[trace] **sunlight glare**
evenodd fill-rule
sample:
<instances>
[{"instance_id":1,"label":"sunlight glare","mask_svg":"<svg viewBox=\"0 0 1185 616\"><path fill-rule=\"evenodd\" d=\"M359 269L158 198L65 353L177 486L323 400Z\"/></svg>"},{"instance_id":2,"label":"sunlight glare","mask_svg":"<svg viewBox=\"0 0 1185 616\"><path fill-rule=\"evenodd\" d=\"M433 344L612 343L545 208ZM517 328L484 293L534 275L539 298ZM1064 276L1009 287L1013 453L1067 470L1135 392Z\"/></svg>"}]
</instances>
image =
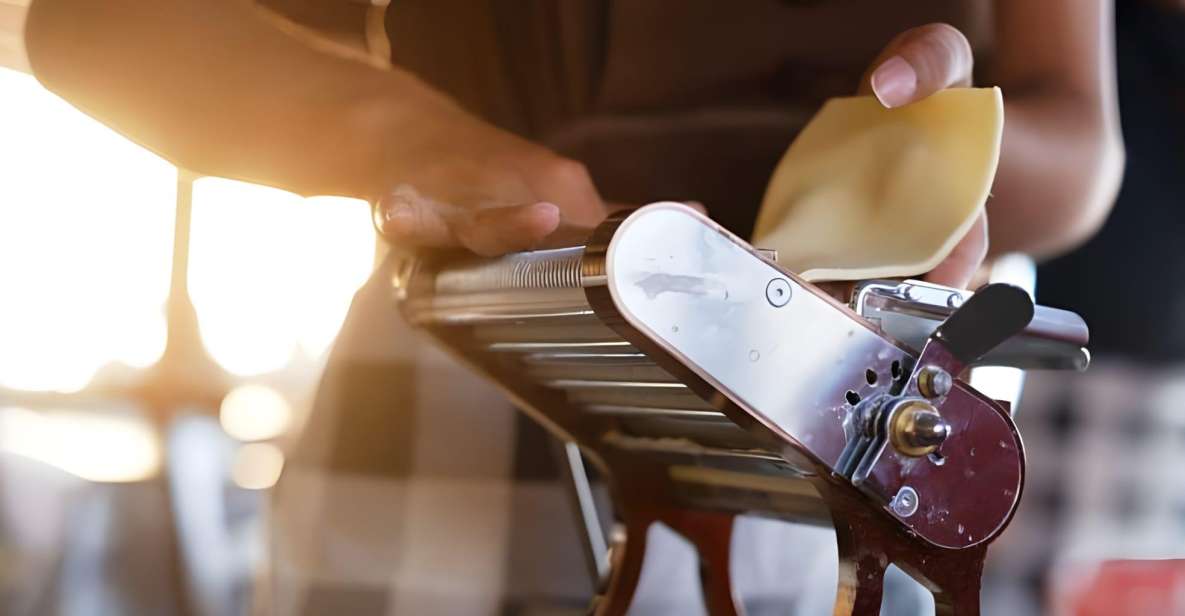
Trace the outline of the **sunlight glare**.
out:
<instances>
[{"instance_id":1,"label":"sunlight glare","mask_svg":"<svg viewBox=\"0 0 1185 616\"><path fill-rule=\"evenodd\" d=\"M227 434L240 441L254 441L272 439L284 433L290 426L293 414L291 406L285 398L273 388L263 385L250 384L239 386L231 390L224 398L220 407L220 423Z\"/></svg>"},{"instance_id":2,"label":"sunlight glare","mask_svg":"<svg viewBox=\"0 0 1185 616\"><path fill-rule=\"evenodd\" d=\"M281 190L220 178L200 178L194 184L189 291L198 315L202 339L210 355L227 370L242 377L277 371L291 362L299 348L309 358L319 359L338 332L354 291L364 282L373 265L375 236L371 226L368 206L364 201L334 197L303 198Z\"/></svg>"},{"instance_id":3,"label":"sunlight glare","mask_svg":"<svg viewBox=\"0 0 1185 616\"><path fill-rule=\"evenodd\" d=\"M37 460L86 480L100 482L132 482L152 477L158 472L161 462L160 444L149 424L143 419L126 414L72 411L37 412L17 407L1 407L0 412L0 450Z\"/></svg>"},{"instance_id":4,"label":"sunlight glare","mask_svg":"<svg viewBox=\"0 0 1185 616\"><path fill-rule=\"evenodd\" d=\"M284 455L278 447L269 443L250 443L241 446L237 451L231 469L231 477L235 484L244 489L257 490L270 488L279 480L284 464Z\"/></svg>"},{"instance_id":5,"label":"sunlight glare","mask_svg":"<svg viewBox=\"0 0 1185 616\"><path fill-rule=\"evenodd\" d=\"M0 99L6 104L0 128L0 282L0 387L69 393L86 387L101 368L115 361L139 369L153 364L163 353L167 333L163 307L169 288L177 175L170 164L75 109L24 74L0 68ZM227 370L241 376L277 371L300 355L317 361L337 334L352 296L372 269L376 241L365 202L337 197L303 198L280 190L220 178L205 178L195 181L189 289L198 314L202 340L212 357Z\"/></svg>"},{"instance_id":6,"label":"sunlight glare","mask_svg":"<svg viewBox=\"0 0 1185 616\"><path fill-rule=\"evenodd\" d=\"M87 116L43 88L30 76L0 67L0 98L5 106L0 123L0 265L0 386L29 390L72 392L86 387L99 369L113 361L141 368L154 363L163 352L166 335L163 307L169 284L176 177L175 169L163 160Z\"/></svg>"}]
</instances>

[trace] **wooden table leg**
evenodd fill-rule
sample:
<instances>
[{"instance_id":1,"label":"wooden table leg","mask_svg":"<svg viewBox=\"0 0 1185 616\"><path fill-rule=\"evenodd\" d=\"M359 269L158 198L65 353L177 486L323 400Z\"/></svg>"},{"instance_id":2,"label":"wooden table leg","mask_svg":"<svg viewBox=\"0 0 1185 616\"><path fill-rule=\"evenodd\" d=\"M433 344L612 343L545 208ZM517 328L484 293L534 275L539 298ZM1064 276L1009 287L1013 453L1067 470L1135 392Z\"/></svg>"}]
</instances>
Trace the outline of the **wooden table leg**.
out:
<instances>
[{"instance_id":1,"label":"wooden table leg","mask_svg":"<svg viewBox=\"0 0 1185 616\"><path fill-rule=\"evenodd\" d=\"M940 563L929 572L929 576L937 581L937 589L934 593L937 616L979 616L980 612L981 581L987 546L977 546L959 552L944 563Z\"/></svg>"},{"instance_id":2,"label":"wooden table leg","mask_svg":"<svg viewBox=\"0 0 1185 616\"><path fill-rule=\"evenodd\" d=\"M731 543L735 514L709 511L678 510L663 518L666 523L689 540L696 546L700 562L701 585L708 612L711 616L744 616L743 607L734 595L731 574Z\"/></svg>"},{"instance_id":3,"label":"wooden table leg","mask_svg":"<svg viewBox=\"0 0 1185 616\"><path fill-rule=\"evenodd\" d=\"M879 616L882 601L884 576L888 563L886 556L860 541L858 534L849 524L837 523L836 530L839 559L838 586L835 606L833 612L834 616Z\"/></svg>"}]
</instances>

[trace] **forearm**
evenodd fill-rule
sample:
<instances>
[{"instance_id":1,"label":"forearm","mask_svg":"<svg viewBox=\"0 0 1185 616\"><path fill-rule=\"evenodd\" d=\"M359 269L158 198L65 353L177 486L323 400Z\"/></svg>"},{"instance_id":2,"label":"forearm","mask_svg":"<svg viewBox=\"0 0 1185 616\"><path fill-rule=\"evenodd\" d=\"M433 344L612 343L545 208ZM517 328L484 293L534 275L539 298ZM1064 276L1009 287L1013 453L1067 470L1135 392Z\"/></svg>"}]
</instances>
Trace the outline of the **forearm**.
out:
<instances>
[{"instance_id":1,"label":"forearm","mask_svg":"<svg viewBox=\"0 0 1185 616\"><path fill-rule=\"evenodd\" d=\"M240 0L37 0L31 5L26 28L27 45L34 72L47 87L122 133L180 165L197 172L249 180L308 194L374 195L386 188L391 144L400 140L391 128L421 105L440 97L405 72L384 70L313 49L263 20L250 5Z\"/></svg>"},{"instance_id":2,"label":"forearm","mask_svg":"<svg viewBox=\"0 0 1185 616\"><path fill-rule=\"evenodd\" d=\"M1098 105L1077 98L1074 94L1009 94L1006 89L1005 127L999 168L988 204L992 254L1014 251L1025 252L1039 258L1051 257L1069 250L1089 238L1105 220L1118 189L1123 167L1123 146L1116 127L1111 127L1109 118L1099 117Z\"/></svg>"},{"instance_id":3,"label":"forearm","mask_svg":"<svg viewBox=\"0 0 1185 616\"><path fill-rule=\"evenodd\" d=\"M1114 36L1111 0L995 0L997 49L990 82L1002 86L1006 105L1004 138L999 168L988 207L992 252L1021 251L1046 258L1067 251L1088 238L1103 222L1113 202L1122 175L1123 151L1119 126L1114 67Z\"/></svg>"}]
</instances>

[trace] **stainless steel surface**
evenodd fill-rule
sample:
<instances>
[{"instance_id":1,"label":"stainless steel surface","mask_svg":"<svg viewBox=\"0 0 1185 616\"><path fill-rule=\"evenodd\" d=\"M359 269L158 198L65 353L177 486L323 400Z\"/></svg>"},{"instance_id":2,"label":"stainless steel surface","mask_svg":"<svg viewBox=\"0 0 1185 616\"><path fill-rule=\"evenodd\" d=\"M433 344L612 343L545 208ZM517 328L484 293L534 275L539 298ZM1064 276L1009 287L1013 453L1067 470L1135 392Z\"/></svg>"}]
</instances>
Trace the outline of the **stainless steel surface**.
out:
<instances>
[{"instance_id":1,"label":"stainless steel surface","mask_svg":"<svg viewBox=\"0 0 1185 616\"><path fill-rule=\"evenodd\" d=\"M523 290L578 288L582 286L582 247L572 247L510 254L495 260L474 258L464 262L455 262L446 270L441 271L435 278L435 295L469 294L486 291L501 293Z\"/></svg>"},{"instance_id":2,"label":"stainless steel surface","mask_svg":"<svg viewBox=\"0 0 1185 616\"><path fill-rule=\"evenodd\" d=\"M592 487L579 446L574 442L557 442L562 464L561 468L568 478L567 484L577 516L577 520L581 527L581 537L585 550L586 561L595 588L602 584L608 577L610 568L606 534L600 520Z\"/></svg>"},{"instance_id":3,"label":"stainless steel surface","mask_svg":"<svg viewBox=\"0 0 1185 616\"><path fill-rule=\"evenodd\" d=\"M889 378L881 378L875 386L865 382L866 369L887 376L890 362L903 360L907 353L840 311L844 309L793 279L724 234L717 226L683 208L651 204L622 223L610 244L605 262L609 290L620 314L631 326L661 344L681 362L789 440L828 465L834 465L844 445L842 424L851 406L846 392L888 387ZM769 304L765 289L773 279L786 279L791 299L780 308Z\"/></svg>"},{"instance_id":4,"label":"stainless steel surface","mask_svg":"<svg viewBox=\"0 0 1185 616\"><path fill-rule=\"evenodd\" d=\"M711 410L712 406L682 384L675 382L605 381L589 379L560 379L541 382L547 387L564 391L571 402L580 405L633 405L663 408L679 408L697 410Z\"/></svg>"},{"instance_id":5,"label":"stainless steel surface","mask_svg":"<svg viewBox=\"0 0 1185 616\"><path fill-rule=\"evenodd\" d=\"M555 355L576 356L604 356L608 354L633 355L638 354L638 350L624 340L611 341L567 342L494 342L485 346L486 350L496 352L519 353L528 353L534 357Z\"/></svg>"},{"instance_id":6,"label":"stainless steel surface","mask_svg":"<svg viewBox=\"0 0 1185 616\"><path fill-rule=\"evenodd\" d=\"M789 283L786 279L778 277L770 280L766 287L766 297L768 302L775 307L781 307L787 304L792 298L792 290Z\"/></svg>"},{"instance_id":7,"label":"stainless steel surface","mask_svg":"<svg viewBox=\"0 0 1185 616\"><path fill-rule=\"evenodd\" d=\"M491 323L478 323L473 332L473 337L480 341L491 342L622 342L621 337L602 323L592 313L584 314L583 310L590 310L586 305L581 308L581 314L571 314L562 318L548 319L531 319L528 327L524 327L526 319ZM462 298L454 298L454 302Z\"/></svg>"},{"instance_id":8,"label":"stainless steel surface","mask_svg":"<svg viewBox=\"0 0 1185 616\"><path fill-rule=\"evenodd\" d=\"M889 281L868 281L858 285L852 304L854 310L874 323L888 335L914 349L920 349L936 327L974 293L970 291L955 289L921 281L908 280L903 282ZM1084 347L1090 337L1085 322L1075 313L1046 306L1037 306L1029 326L1019 335L1009 340L988 354L975 365L1029 368L1085 370L1091 357Z\"/></svg>"},{"instance_id":9,"label":"stainless steel surface","mask_svg":"<svg viewBox=\"0 0 1185 616\"><path fill-rule=\"evenodd\" d=\"M533 380L542 382L587 379L611 382L675 382L675 378L659 367L644 359L639 360L632 356L626 356L615 361L607 361L600 357L562 360L541 360L537 354L522 358L526 375Z\"/></svg>"},{"instance_id":10,"label":"stainless steel surface","mask_svg":"<svg viewBox=\"0 0 1185 616\"><path fill-rule=\"evenodd\" d=\"M620 224L605 254L606 284L618 312L625 321L787 443L792 448L835 470L847 443L845 424L850 423L856 401L890 389L890 362L913 363L909 352L879 335L869 325L826 296L754 254L744 243L702 216L678 205L656 204L640 210ZM1008 419L985 400L962 385L936 403L952 428L940 463L884 450L889 440L882 435L859 463L851 481L886 508L902 485L928 486L929 499L919 504L928 514L901 520L906 526L939 546L968 547L993 535L1008 520L1019 493L1021 476L1020 443ZM770 280L784 276L791 287L791 300L780 308L770 304L765 293ZM976 476L993 496L984 500L953 488ZM987 437L996 449L977 456L975 450ZM934 363L950 370L953 358L936 355ZM915 376L910 395L918 396ZM866 380L866 371L878 377ZM887 436L887 425L878 433Z\"/></svg>"},{"instance_id":11,"label":"stainless steel surface","mask_svg":"<svg viewBox=\"0 0 1185 616\"><path fill-rule=\"evenodd\" d=\"M669 417L696 418L727 421L726 415L715 410L698 410L635 406L595 405L589 405L584 409L590 413L624 417Z\"/></svg>"},{"instance_id":12,"label":"stainless steel surface","mask_svg":"<svg viewBox=\"0 0 1185 616\"><path fill-rule=\"evenodd\" d=\"M453 259L429 281L430 288L411 295L404 303L404 313L411 322L418 324L462 324L514 322L529 319L552 320L593 316L581 289L586 277L582 274L583 248L577 247L511 254L494 260L469 257Z\"/></svg>"}]
</instances>

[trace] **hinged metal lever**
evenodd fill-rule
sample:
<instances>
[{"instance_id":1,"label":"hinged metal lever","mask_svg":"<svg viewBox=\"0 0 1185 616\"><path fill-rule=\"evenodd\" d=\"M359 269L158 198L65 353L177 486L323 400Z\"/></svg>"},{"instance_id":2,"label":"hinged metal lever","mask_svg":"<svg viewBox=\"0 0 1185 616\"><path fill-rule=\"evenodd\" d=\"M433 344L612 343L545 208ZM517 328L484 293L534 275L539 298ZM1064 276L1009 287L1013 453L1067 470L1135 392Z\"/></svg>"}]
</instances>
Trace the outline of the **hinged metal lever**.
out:
<instances>
[{"instance_id":1,"label":"hinged metal lever","mask_svg":"<svg viewBox=\"0 0 1185 616\"><path fill-rule=\"evenodd\" d=\"M1034 306L1032 299L1023 289L1012 285L997 283L984 286L968 299L933 332L927 345L936 341L941 342L953 357L960 361L964 366L973 363L998 346L1023 330L1033 318ZM918 362L918 371L923 367L923 362ZM951 374L961 373L961 368Z\"/></svg>"},{"instance_id":2,"label":"hinged metal lever","mask_svg":"<svg viewBox=\"0 0 1185 616\"><path fill-rule=\"evenodd\" d=\"M898 281L874 280L858 284L851 300L853 309L876 325L889 336L919 351L937 327L972 296L972 292L915 280ZM975 366L1004 366L1028 369L1084 370L1089 363L1089 354L1085 349L1089 336L1088 329L1082 318L1072 312L1046 306L1035 306L1032 319L1023 330L976 361Z\"/></svg>"}]
</instances>

